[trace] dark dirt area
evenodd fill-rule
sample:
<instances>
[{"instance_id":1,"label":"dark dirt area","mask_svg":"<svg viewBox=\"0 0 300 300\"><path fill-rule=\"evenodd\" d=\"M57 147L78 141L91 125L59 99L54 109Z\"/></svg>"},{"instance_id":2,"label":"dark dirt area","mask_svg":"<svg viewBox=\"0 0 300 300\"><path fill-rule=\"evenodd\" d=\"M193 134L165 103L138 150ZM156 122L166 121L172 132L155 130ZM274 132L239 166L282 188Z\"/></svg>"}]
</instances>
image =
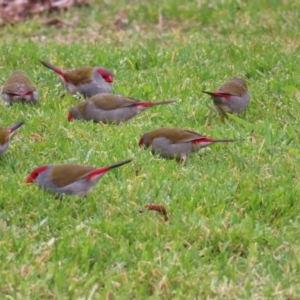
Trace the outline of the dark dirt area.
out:
<instances>
[{"instance_id":1,"label":"dark dirt area","mask_svg":"<svg viewBox=\"0 0 300 300\"><path fill-rule=\"evenodd\" d=\"M68 9L75 6L79 6L88 5L88 0L0 0L0 27L8 24L12 25L17 22L21 22L25 20L29 17L36 14L45 13L51 14L53 11L62 10Z\"/></svg>"}]
</instances>

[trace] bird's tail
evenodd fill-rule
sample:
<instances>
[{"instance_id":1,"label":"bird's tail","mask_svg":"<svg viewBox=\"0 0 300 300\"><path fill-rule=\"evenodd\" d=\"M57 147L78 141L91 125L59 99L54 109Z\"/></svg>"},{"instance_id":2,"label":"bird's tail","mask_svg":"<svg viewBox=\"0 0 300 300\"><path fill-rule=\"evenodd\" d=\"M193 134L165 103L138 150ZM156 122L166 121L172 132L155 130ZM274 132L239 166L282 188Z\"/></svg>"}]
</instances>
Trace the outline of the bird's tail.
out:
<instances>
[{"instance_id":1,"label":"bird's tail","mask_svg":"<svg viewBox=\"0 0 300 300\"><path fill-rule=\"evenodd\" d=\"M233 142L237 140L233 139L211 139L213 143L216 142Z\"/></svg>"},{"instance_id":2,"label":"bird's tail","mask_svg":"<svg viewBox=\"0 0 300 300\"><path fill-rule=\"evenodd\" d=\"M231 139L216 139L208 137L200 137L202 138L198 138L192 141L193 144L198 144L203 145L203 144L207 145L212 143L221 142L232 142L237 140Z\"/></svg>"},{"instance_id":3,"label":"bird's tail","mask_svg":"<svg viewBox=\"0 0 300 300\"><path fill-rule=\"evenodd\" d=\"M230 96L234 96L234 94L222 92L216 91L214 92L202 91L202 93L205 93L211 96L222 97L226 99L229 99Z\"/></svg>"},{"instance_id":4,"label":"bird's tail","mask_svg":"<svg viewBox=\"0 0 300 300\"><path fill-rule=\"evenodd\" d=\"M127 159L129 160L125 160L115 164L108 166L107 168L110 170L117 167L121 166L128 163L132 161L134 159Z\"/></svg>"},{"instance_id":5,"label":"bird's tail","mask_svg":"<svg viewBox=\"0 0 300 300\"><path fill-rule=\"evenodd\" d=\"M171 100L169 101L164 101L156 102L152 102L153 106L157 105L161 105L174 103L177 101Z\"/></svg>"},{"instance_id":6,"label":"bird's tail","mask_svg":"<svg viewBox=\"0 0 300 300\"><path fill-rule=\"evenodd\" d=\"M22 122L19 122L15 124L8 128L9 134L10 132L10 137L14 132L16 130L24 124L24 121L20 121Z\"/></svg>"},{"instance_id":7,"label":"bird's tail","mask_svg":"<svg viewBox=\"0 0 300 300\"><path fill-rule=\"evenodd\" d=\"M124 161L108 166L99 168L93 171L88 175L87 180L89 181L100 178L103 175L108 171L114 168L116 168L123 165L128 163L132 161L134 159L129 159Z\"/></svg>"},{"instance_id":8,"label":"bird's tail","mask_svg":"<svg viewBox=\"0 0 300 300\"><path fill-rule=\"evenodd\" d=\"M136 105L136 106L140 106L142 108L146 108L158 105L170 104L176 102L176 101L171 100L173 101L168 101L152 102L141 102L137 104Z\"/></svg>"},{"instance_id":9,"label":"bird's tail","mask_svg":"<svg viewBox=\"0 0 300 300\"><path fill-rule=\"evenodd\" d=\"M201 92L204 93L205 93L211 96L214 96L215 94L215 92L203 91Z\"/></svg>"},{"instance_id":10,"label":"bird's tail","mask_svg":"<svg viewBox=\"0 0 300 300\"><path fill-rule=\"evenodd\" d=\"M52 70L58 74L62 76L64 76L64 74L62 70L58 68L47 62L40 60L41 63L46 67Z\"/></svg>"}]
</instances>

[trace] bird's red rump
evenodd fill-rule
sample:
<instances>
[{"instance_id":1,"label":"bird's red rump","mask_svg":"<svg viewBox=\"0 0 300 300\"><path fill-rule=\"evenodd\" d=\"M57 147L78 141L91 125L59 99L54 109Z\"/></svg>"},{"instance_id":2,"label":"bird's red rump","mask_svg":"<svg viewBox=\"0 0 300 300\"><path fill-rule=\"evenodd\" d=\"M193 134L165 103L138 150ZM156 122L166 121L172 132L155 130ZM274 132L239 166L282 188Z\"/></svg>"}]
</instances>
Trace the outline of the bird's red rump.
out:
<instances>
[{"instance_id":1,"label":"bird's red rump","mask_svg":"<svg viewBox=\"0 0 300 300\"><path fill-rule=\"evenodd\" d=\"M59 68L54 67L52 70L56 72L56 73L64 78L65 78L65 75L61 69Z\"/></svg>"},{"instance_id":2,"label":"bird's red rump","mask_svg":"<svg viewBox=\"0 0 300 300\"><path fill-rule=\"evenodd\" d=\"M192 141L192 144L198 144L212 142L215 140L213 138L203 137L204 138L200 138Z\"/></svg>"},{"instance_id":3,"label":"bird's red rump","mask_svg":"<svg viewBox=\"0 0 300 300\"><path fill-rule=\"evenodd\" d=\"M141 147L144 143L144 139L142 137L139 142L139 147Z\"/></svg>"},{"instance_id":4,"label":"bird's red rump","mask_svg":"<svg viewBox=\"0 0 300 300\"><path fill-rule=\"evenodd\" d=\"M68 83L69 81L67 77L62 73L62 70L60 73L56 71L56 72L60 77L63 81L63 82Z\"/></svg>"},{"instance_id":5,"label":"bird's red rump","mask_svg":"<svg viewBox=\"0 0 300 300\"><path fill-rule=\"evenodd\" d=\"M51 69L59 75L64 82L69 82L69 81L64 72L62 72L64 71L58 68L55 67L51 68Z\"/></svg>"},{"instance_id":6,"label":"bird's red rump","mask_svg":"<svg viewBox=\"0 0 300 300\"><path fill-rule=\"evenodd\" d=\"M110 167L101 167L103 168L99 168L94 171L91 172L87 177L87 181L92 181L96 177L100 175L105 173L110 170Z\"/></svg>"},{"instance_id":7,"label":"bird's red rump","mask_svg":"<svg viewBox=\"0 0 300 300\"><path fill-rule=\"evenodd\" d=\"M153 103L151 102L139 102L141 103L137 103L136 106L136 107L140 107L144 108L145 107L149 107L153 106Z\"/></svg>"},{"instance_id":8,"label":"bird's red rump","mask_svg":"<svg viewBox=\"0 0 300 300\"><path fill-rule=\"evenodd\" d=\"M43 166L38 168L37 168L33 171L31 173L28 178L27 177L26 183L31 183L36 179L39 174L45 171L48 167L49 166Z\"/></svg>"},{"instance_id":9,"label":"bird's red rump","mask_svg":"<svg viewBox=\"0 0 300 300\"><path fill-rule=\"evenodd\" d=\"M229 93L217 92L218 91L211 93L214 94L216 96L225 98L226 100L230 100L230 96L233 96Z\"/></svg>"}]
</instances>

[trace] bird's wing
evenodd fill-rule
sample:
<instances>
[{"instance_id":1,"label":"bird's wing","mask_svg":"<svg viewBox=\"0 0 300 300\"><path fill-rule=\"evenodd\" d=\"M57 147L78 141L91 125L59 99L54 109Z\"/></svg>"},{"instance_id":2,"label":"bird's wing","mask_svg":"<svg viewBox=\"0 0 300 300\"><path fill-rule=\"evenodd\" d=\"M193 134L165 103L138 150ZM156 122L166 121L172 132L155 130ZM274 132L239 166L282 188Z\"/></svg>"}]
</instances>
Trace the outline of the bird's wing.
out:
<instances>
[{"instance_id":1,"label":"bird's wing","mask_svg":"<svg viewBox=\"0 0 300 300\"><path fill-rule=\"evenodd\" d=\"M65 71L64 74L64 78L69 82L76 86L84 84L91 83L93 80L92 73L93 71L93 67L80 67L73 70Z\"/></svg>"},{"instance_id":2,"label":"bird's wing","mask_svg":"<svg viewBox=\"0 0 300 300\"><path fill-rule=\"evenodd\" d=\"M64 165L55 165L49 177L50 181L51 179L55 185L59 187L63 187L68 185L81 179L89 175L89 173L95 170L96 168L89 166L84 166L72 164L66 164Z\"/></svg>"},{"instance_id":3,"label":"bird's wing","mask_svg":"<svg viewBox=\"0 0 300 300\"><path fill-rule=\"evenodd\" d=\"M4 128L0 128L0 145L2 145L9 141L9 132L8 130Z\"/></svg>"},{"instance_id":4,"label":"bird's wing","mask_svg":"<svg viewBox=\"0 0 300 300\"><path fill-rule=\"evenodd\" d=\"M220 92L225 93L229 95L235 96L239 96L240 97L247 92L247 88L245 84L244 84L242 80L238 80L234 78L222 85L218 90Z\"/></svg>"},{"instance_id":5,"label":"bird's wing","mask_svg":"<svg viewBox=\"0 0 300 300\"><path fill-rule=\"evenodd\" d=\"M184 143L193 141L203 137L203 136L196 132L182 129L178 128L160 128L160 129L153 131L150 135L150 140L152 141L157 137L163 137L167 138L170 142L171 143Z\"/></svg>"},{"instance_id":6,"label":"bird's wing","mask_svg":"<svg viewBox=\"0 0 300 300\"><path fill-rule=\"evenodd\" d=\"M134 106L140 103L139 101L134 99L118 95L111 94L107 93L107 94L102 93L104 94L99 94L94 96L90 99L94 104L95 106L104 110L111 110L120 108L125 107L129 107Z\"/></svg>"},{"instance_id":7,"label":"bird's wing","mask_svg":"<svg viewBox=\"0 0 300 300\"><path fill-rule=\"evenodd\" d=\"M21 71L15 71L8 79L5 84L2 91L8 94L13 94L18 93L21 95L25 94L27 92L31 92L36 90L32 83L25 73Z\"/></svg>"}]
</instances>

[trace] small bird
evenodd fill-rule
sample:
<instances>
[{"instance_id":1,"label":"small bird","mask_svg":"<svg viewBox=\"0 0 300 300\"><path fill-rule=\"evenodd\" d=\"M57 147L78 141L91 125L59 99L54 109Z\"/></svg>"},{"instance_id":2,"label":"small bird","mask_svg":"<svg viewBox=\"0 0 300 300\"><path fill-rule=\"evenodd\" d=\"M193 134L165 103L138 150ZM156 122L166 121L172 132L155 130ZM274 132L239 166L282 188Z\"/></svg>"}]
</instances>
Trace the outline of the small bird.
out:
<instances>
[{"instance_id":1,"label":"small bird","mask_svg":"<svg viewBox=\"0 0 300 300\"><path fill-rule=\"evenodd\" d=\"M0 156L2 156L7 149L9 145L9 142L11 137L15 131L16 130L24 124L23 120L22 122L17 123L12 126L8 128L0 128Z\"/></svg>"},{"instance_id":2,"label":"small bird","mask_svg":"<svg viewBox=\"0 0 300 300\"><path fill-rule=\"evenodd\" d=\"M219 87L217 91L213 92L203 91L202 92L210 95L218 112L220 113L222 121L224 120L225 113L237 114L243 111L247 108L250 100L250 95L247 88L245 81L239 78L233 78L227 82Z\"/></svg>"},{"instance_id":3,"label":"small bird","mask_svg":"<svg viewBox=\"0 0 300 300\"><path fill-rule=\"evenodd\" d=\"M99 94L91 98L81 102L72 108L69 113L68 118L69 123L74 119L93 120L94 122L113 123L118 124L129 120L141 112L153 106L173 103L174 101L148 102L144 102L134 99L126 97L120 95L108 94Z\"/></svg>"},{"instance_id":4,"label":"small bird","mask_svg":"<svg viewBox=\"0 0 300 300\"><path fill-rule=\"evenodd\" d=\"M144 146L148 147L152 146L152 154L159 154L164 158L174 159L185 162L190 154L197 151L201 148L208 146L213 143L220 142L231 142L235 140L231 139L215 139L203 136L196 132L191 131L178 128L161 128L145 133L141 138L139 142L140 147Z\"/></svg>"},{"instance_id":5,"label":"small bird","mask_svg":"<svg viewBox=\"0 0 300 300\"><path fill-rule=\"evenodd\" d=\"M69 195L73 195L81 197L85 196L89 190L93 187L102 176L110 170L128 163L134 159L129 159L109 166L98 168L73 164L51 165L47 165L39 167L32 171L27 179L26 183L30 183L35 182L39 187L44 189L50 193L55 194L60 197L64 194Z\"/></svg>"},{"instance_id":6,"label":"small bird","mask_svg":"<svg viewBox=\"0 0 300 300\"><path fill-rule=\"evenodd\" d=\"M2 99L6 102L11 105L15 102L21 102L29 104L37 104L38 100L38 93L36 89L24 71L14 71L9 77L5 83L2 89L1 94Z\"/></svg>"},{"instance_id":7,"label":"small bird","mask_svg":"<svg viewBox=\"0 0 300 300\"><path fill-rule=\"evenodd\" d=\"M114 76L112 72L102 67L79 67L75 69L65 71L50 64L44 61L40 60L41 63L46 67L52 70L58 74L62 80L66 88L71 94L75 94L78 92L85 97L88 98L100 93L111 93L111 85L114 79Z\"/></svg>"}]
</instances>

